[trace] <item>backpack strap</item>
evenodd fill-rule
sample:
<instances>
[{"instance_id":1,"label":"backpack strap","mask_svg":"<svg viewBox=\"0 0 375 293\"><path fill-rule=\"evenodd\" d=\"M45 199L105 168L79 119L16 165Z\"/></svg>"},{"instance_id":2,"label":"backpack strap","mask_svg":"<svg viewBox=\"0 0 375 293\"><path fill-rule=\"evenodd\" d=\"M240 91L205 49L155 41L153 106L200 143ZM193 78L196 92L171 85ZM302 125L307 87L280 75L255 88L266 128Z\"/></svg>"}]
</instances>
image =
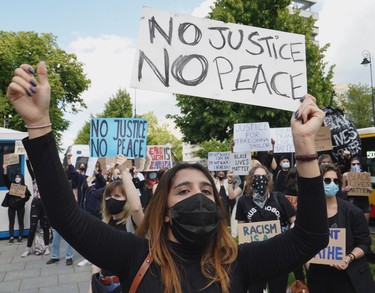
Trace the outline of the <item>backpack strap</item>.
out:
<instances>
[{"instance_id":1,"label":"backpack strap","mask_svg":"<svg viewBox=\"0 0 375 293\"><path fill-rule=\"evenodd\" d=\"M136 292L139 285L150 266L153 261L150 250L149 252L140 268L137 273L133 281L129 290L129 293L134 293Z\"/></svg>"}]
</instances>

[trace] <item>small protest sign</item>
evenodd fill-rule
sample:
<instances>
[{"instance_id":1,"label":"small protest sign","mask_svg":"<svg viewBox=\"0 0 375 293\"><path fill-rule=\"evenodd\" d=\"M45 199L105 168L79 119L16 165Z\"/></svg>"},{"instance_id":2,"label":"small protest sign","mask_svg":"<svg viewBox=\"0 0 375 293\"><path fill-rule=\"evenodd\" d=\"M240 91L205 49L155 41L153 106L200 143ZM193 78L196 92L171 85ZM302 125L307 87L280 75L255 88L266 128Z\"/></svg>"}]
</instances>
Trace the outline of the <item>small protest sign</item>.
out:
<instances>
[{"instance_id":1,"label":"small protest sign","mask_svg":"<svg viewBox=\"0 0 375 293\"><path fill-rule=\"evenodd\" d=\"M348 185L352 186L352 188L348 193L349 196L370 196L371 194L371 174L367 172L347 172Z\"/></svg>"},{"instance_id":2,"label":"small protest sign","mask_svg":"<svg viewBox=\"0 0 375 293\"><path fill-rule=\"evenodd\" d=\"M26 186L24 185L13 183L11 183L11 186L9 192L10 195L17 196L23 198L25 197L26 193Z\"/></svg>"},{"instance_id":3,"label":"small protest sign","mask_svg":"<svg viewBox=\"0 0 375 293\"><path fill-rule=\"evenodd\" d=\"M292 134L291 128L289 127L283 127L281 128L272 128L270 129L271 133L271 137L275 140L274 151L274 153L291 153L295 151Z\"/></svg>"},{"instance_id":4,"label":"small protest sign","mask_svg":"<svg viewBox=\"0 0 375 293\"><path fill-rule=\"evenodd\" d=\"M244 223L238 224L238 233L239 243L247 243L266 240L275 236L276 235L281 233L281 228L279 219L274 221L268 221L248 223Z\"/></svg>"},{"instance_id":5,"label":"small protest sign","mask_svg":"<svg viewBox=\"0 0 375 293\"><path fill-rule=\"evenodd\" d=\"M248 175L250 170L252 166L251 157L251 153L249 152L243 152L239 153L231 153L231 169L234 175L242 176L243 175Z\"/></svg>"},{"instance_id":6,"label":"small protest sign","mask_svg":"<svg viewBox=\"0 0 375 293\"><path fill-rule=\"evenodd\" d=\"M285 195L285 196L289 201L295 209L297 209L298 203L298 197L296 196L289 195Z\"/></svg>"},{"instance_id":7,"label":"small protest sign","mask_svg":"<svg viewBox=\"0 0 375 293\"><path fill-rule=\"evenodd\" d=\"M305 48L305 36L292 33L217 21L206 18L199 18L145 7L142 12L138 42L138 49L135 56L131 87L166 92L184 94L188 95L262 106L292 111L296 111L299 106L299 100L307 91L306 57Z\"/></svg>"},{"instance_id":8,"label":"small protest sign","mask_svg":"<svg viewBox=\"0 0 375 293\"><path fill-rule=\"evenodd\" d=\"M9 154L4 154L3 159L3 164L8 165L14 165L19 163L19 155L17 154L11 153Z\"/></svg>"},{"instance_id":9,"label":"small protest sign","mask_svg":"<svg viewBox=\"0 0 375 293\"><path fill-rule=\"evenodd\" d=\"M122 154L128 158L144 158L146 154L147 134L148 125L146 119L136 118L92 118L90 121L90 157L114 157L119 154Z\"/></svg>"},{"instance_id":10,"label":"small protest sign","mask_svg":"<svg viewBox=\"0 0 375 293\"><path fill-rule=\"evenodd\" d=\"M333 146L332 145L331 132L329 127L323 126L322 126L316 135L315 142L316 151L332 150Z\"/></svg>"},{"instance_id":11,"label":"small protest sign","mask_svg":"<svg viewBox=\"0 0 375 293\"><path fill-rule=\"evenodd\" d=\"M335 264L342 265L345 263L346 247L346 228L330 228L330 233L329 242L328 246L323 249L313 258L308 262L311 263L322 264L327 265L331 265Z\"/></svg>"},{"instance_id":12,"label":"small protest sign","mask_svg":"<svg viewBox=\"0 0 375 293\"><path fill-rule=\"evenodd\" d=\"M90 176L94 174L95 166L98 160L98 158L94 157L89 157L87 164L86 173L86 175Z\"/></svg>"},{"instance_id":13,"label":"small protest sign","mask_svg":"<svg viewBox=\"0 0 375 293\"><path fill-rule=\"evenodd\" d=\"M143 171L156 171L162 168L168 168L168 169L172 167L172 158L171 147L166 145L149 145L148 147L147 145L146 158L146 162L145 167Z\"/></svg>"},{"instance_id":14,"label":"small protest sign","mask_svg":"<svg viewBox=\"0 0 375 293\"><path fill-rule=\"evenodd\" d=\"M230 152L209 152L208 155L208 170L213 171L227 171L231 169L231 157Z\"/></svg>"},{"instance_id":15,"label":"small protest sign","mask_svg":"<svg viewBox=\"0 0 375 293\"><path fill-rule=\"evenodd\" d=\"M264 151L268 151L272 149L271 138L271 133L268 121L259 123L250 123L234 124L234 152Z\"/></svg>"},{"instance_id":16,"label":"small protest sign","mask_svg":"<svg viewBox=\"0 0 375 293\"><path fill-rule=\"evenodd\" d=\"M15 149L14 153L17 154L22 155L26 154L26 151L22 142L23 141L15 141Z\"/></svg>"}]
</instances>

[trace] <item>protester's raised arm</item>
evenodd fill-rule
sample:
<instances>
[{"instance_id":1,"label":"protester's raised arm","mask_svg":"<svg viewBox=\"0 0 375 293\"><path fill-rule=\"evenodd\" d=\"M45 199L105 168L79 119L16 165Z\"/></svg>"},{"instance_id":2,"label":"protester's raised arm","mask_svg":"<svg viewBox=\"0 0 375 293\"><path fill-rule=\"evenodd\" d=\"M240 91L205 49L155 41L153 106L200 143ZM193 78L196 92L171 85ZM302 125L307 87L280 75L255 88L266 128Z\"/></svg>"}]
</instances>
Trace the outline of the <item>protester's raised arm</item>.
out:
<instances>
[{"instance_id":1,"label":"protester's raised arm","mask_svg":"<svg viewBox=\"0 0 375 293\"><path fill-rule=\"evenodd\" d=\"M306 94L299 108L291 118L291 125L295 149L295 153L297 164L297 169L299 176L307 178L312 178L320 175L317 159L318 158L315 145L315 138L317 133L322 125L325 115L323 111L316 106L316 100L313 96Z\"/></svg>"},{"instance_id":2,"label":"protester's raised arm","mask_svg":"<svg viewBox=\"0 0 375 293\"><path fill-rule=\"evenodd\" d=\"M51 126L49 114L50 97L51 91L48 79L46 65L43 61L38 63L37 70L38 83L34 77L35 72L31 65L24 64L15 70L14 76L7 90L7 95L8 99L25 123L25 127L28 129L29 137L30 139L42 136L51 131Z\"/></svg>"}]
</instances>

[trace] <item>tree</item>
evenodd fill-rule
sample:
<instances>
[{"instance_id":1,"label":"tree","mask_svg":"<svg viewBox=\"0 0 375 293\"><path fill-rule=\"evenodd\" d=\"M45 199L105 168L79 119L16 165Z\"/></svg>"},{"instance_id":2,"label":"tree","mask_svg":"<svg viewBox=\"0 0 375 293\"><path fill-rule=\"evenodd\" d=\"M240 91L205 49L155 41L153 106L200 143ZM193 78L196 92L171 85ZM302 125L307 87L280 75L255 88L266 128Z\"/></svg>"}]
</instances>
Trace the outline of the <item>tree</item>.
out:
<instances>
[{"instance_id":1,"label":"tree","mask_svg":"<svg viewBox=\"0 0 375 293\"><path fill-rule=\"evenodd\" d=\"M99 113L96 118L125 118L132 117L132 105L130 95L123 89L119 89L108 101L105 105L103 112ZM79 131L74 141L75 144L89 144L90 140L90 124L88 120L84 125ZM90 118L94 118L94 116L90 114Z\"/></svg>"},{"instance_id":2,"label":"tree","mask_svg":"<svg viewBox=\"0 0 375 293\"><path fill-rule=\"evenodd\" d=\"M200 158L208 158L208 153L211 152L225 152L230 151L230 143L226 140L223 142L221 142L217 140L211 139L211 140L203 142L199 144L198 145L202 148L194 153Z\"/></svg>"},{"instance_id":3,"label":"tree","mask_svg":"<svg viewBox=\"0 0 375 293\"><path fill-rule=\"evenodd\" d=\"M8 86L12 79L14 70L21 64L29 64L35 68L40 59L46 61L48 67L49 81L52 89L51 94L50 117L56 138L59 144L62 132L68 129L70 122L64 118L64 112L77 113L82 109L86 107L81 95L90 86L90 81L83 72L83 64L77 61L76 55L67 53L58 47L55 35L49 34L40 34L33 32L10 32L0 31L0 116L0 120L12 114L12 119L7 121L8 126L16 130L24 131L26 130L22 121L8 101L5 95Z\"/></svg>"},{"instance_id":4,"label":"tree","mask_svg":"<svg viewBox=\"0 0 375 293\"><path fill-rule=\"evenodd\" d=\"M139 116L148 120L148 125L147 144L150 145L165 145L170 144L172 147L172 153L176 161L182 161L182 145L181 141L176 136L171 133L169 129L168 130L169 125L165 123L165 124L160 125L155 114L152 112L150 112Z\"/></svg>"},{"instance_id":5,"label":"tree","mask_svg":"<svg viewBox=\"0 0 375 293\"><path fill-rule=\"evenodd\" d=\"M314 22L312 18L307 19L299 16L298 11L294 14L289 14L288 5L292 2L289 0L217 0L209 16L212 19L228 22L301 34L306 35L307 78L308 92L317 98L317 104L321 107L328 106L333 90L333 85L331 81L333 74L333 67L328 68L325 74L327 64L324 60L324 53L328 48L328 44L320 48L313 42L312 35ZM181 114L169 116L181 130L184 136L183 140L187 142L196 143L211 139L216 139L220 141L230 138L231 132L227 129L236 123L260 122L268 121L272 127L286 127L289 123L291 114L290 112L268 108L200 98L189 96L177 95L177 105L180 109Z\"/></svg>"},{"instance_id":6,"label":"tree","mask_svg":"<svg viewBox=\"0 0 375 293\"><path fill-rule=\"evenodd\" d=\"M371 89L366 85L357 84L357 85L350 84L347 94L341 94L338 98L340 103L348 118L354 125L357 128L371 127L373 125L372 110L372 106Z\"/></svg>"}]
</instances>

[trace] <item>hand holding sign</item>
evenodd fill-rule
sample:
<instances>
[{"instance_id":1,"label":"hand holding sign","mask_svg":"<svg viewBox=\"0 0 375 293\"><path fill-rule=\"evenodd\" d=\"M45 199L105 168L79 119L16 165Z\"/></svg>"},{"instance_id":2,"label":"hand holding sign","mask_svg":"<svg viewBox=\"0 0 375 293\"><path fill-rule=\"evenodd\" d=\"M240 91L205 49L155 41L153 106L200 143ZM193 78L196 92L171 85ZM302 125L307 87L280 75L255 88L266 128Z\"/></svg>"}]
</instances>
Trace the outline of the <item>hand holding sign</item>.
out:
<instances>
[{"instance_id":1,"label":"hand holding sign","mask_svg":"<svg viewBox=\"0 0 375 293\"><path fill-rule=\"evenodd\" d=\"M127 168L127 163L126 165L127 160L127 156L126 158L123 154L120 154L116 156L115 162L118 166L118 167L122 173L124 171L129 171L129 168Z\"/></svg>"}]
</instances>

